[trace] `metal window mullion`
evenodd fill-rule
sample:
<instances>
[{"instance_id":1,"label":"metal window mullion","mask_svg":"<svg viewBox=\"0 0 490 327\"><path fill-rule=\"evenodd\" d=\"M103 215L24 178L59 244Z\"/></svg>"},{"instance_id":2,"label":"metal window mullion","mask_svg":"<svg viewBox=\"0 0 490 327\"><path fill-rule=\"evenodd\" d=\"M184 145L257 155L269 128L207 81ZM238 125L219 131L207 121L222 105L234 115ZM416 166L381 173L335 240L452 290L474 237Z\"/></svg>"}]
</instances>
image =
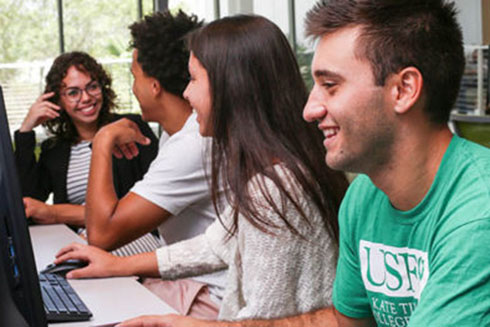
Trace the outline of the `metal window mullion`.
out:
<instances>
[{"instance_id":1,"label":"metal window mullion","mask_svg":"<svg viewBox=\"0 0 490 327\"><path fill-rule=\"evenodd\" d=\"M288 14L290 41L293 49L296 54L297 49L296 38L296 27L295 6L295 0L288 0Z\"/></svg>"},{"instance_id":2,"label":"metal window mullion","mask_svg":"<svg viewBox=\"0 0 490 327\"><path fill-rule=\"evenodd\" d=\"M219 19L221 14L220 11L220 0L214 0L214 19Z\"/></svg>"},{"instance_id":3,"label":"metal window mullion","mask_svg":"<svg viewBox=\"0 0 490 327\"><path fill-rule=\"evenodd\" d=\"M138 20L141 20L143 16L143 7L142 0L136 0L137 2L138 18Z\"/></svg>"},{"instance_id":4,"label":"metal window mullion","mask_svg":"<svg viewBox=\"0 0 490 327\"><path fill-rule=\"evenodd\" d=\"M160 11L164 11L168 9L168 0L154 0L154 12Z\"/></svg>"},{"instance_id":5,"label":"metal window mullion","mask_svg":"<svg viewBox=\"0 0 490 327\"><path fill-rule=\"evenodd\" d=\"M65 52L64 37L64 31L63 12L63 0L59 0L57 1L58 17L59 37L60 54Z\"/></svg>"}]
</instances>

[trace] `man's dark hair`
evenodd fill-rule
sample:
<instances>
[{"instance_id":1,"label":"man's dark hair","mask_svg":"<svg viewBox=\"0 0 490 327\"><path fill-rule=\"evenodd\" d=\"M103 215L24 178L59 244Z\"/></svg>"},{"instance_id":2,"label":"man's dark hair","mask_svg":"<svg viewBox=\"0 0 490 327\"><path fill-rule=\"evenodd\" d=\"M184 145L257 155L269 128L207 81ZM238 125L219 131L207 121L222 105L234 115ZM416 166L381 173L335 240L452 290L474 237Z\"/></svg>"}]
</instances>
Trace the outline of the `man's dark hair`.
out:
<instances>
[{"instance_id":1,"label":"man's dark hair","mask_svg":"<svg viewBox=\"0 0 490 327\"><path fill-rule=\"evenodd\" d=\"M365 58L370 62L377 85L382 86L389 75L400 71L406 67L416 67L422 74L424 83L425 109L432 123L441 124L447 123L452 108L456 100L465 63L461 29L456 20L456 11L453 3L442 0L323 0L308 12L306 20L306 32L308 36L320 37L346 27L361 26L356 53L358 58Z\"/></svg>"},{"instance_id":2,"label":"man's dark hair","mask_svg":"<svg viewBox=\"0 0 490 327\"><path fill-rule=\"evenodd\" d=\"M63 85L63 80L66 76L69 68L73 66L80 71L90 75L91 79L99 83L102 90L102 105L97 122L97 126L100 127L110 122L112 116L111 112L116 107L115 103L116 95L112 88L112 80L110 76L96 60L85 52L74 51L59 55L54 61L46 77L46 84L44 92L55 92L54 96L49 100L54 103L60 105L60 92ZM60 110L60 116L47 121L43 124L55 138L55 140L64 140L73 144L79 142L79 134L68 114L64 110Z\"/></svg>"},{"instance_id":3,"label":"man's dark hair","mask_svg":"<svg viewBox=\"0 0 490 327\"><path fill-rule=\"evenodd\" d=\"M189 52L186 46L185 36L191 31L203 25L195 15L188 16L184 12L180 11L174 16L168 11L155 13L144 17L144 19L129 26L132 36L132 40L130 46L138 51L137 61L141 66L144 73L149 76L156 78L164 89L173 94L181 97L189 81L188 64Z\"/></svg>"}]
</instances>

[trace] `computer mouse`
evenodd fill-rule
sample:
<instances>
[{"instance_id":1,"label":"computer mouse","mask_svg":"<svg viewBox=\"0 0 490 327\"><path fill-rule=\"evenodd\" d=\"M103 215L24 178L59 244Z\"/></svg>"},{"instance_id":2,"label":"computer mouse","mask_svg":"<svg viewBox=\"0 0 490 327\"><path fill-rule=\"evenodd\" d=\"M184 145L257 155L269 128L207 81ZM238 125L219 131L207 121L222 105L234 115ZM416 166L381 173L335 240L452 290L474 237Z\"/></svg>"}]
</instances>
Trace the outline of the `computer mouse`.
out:
<instances>
[{"instance_id":1,"label":"computer mouse","mask_svg":"<svg viewBox=\"0 0 490 327\"><path fill-rule=\"evenodd\" d=\"M64 276L70 271L76 269L82 268L88 265L87 261L72 259L70 259L58 264L52 263L46 266L47 267L40 272L40 273L44 274L48 273L53 274L57 274L63 276Z\"/></svg>"}]
</instances>

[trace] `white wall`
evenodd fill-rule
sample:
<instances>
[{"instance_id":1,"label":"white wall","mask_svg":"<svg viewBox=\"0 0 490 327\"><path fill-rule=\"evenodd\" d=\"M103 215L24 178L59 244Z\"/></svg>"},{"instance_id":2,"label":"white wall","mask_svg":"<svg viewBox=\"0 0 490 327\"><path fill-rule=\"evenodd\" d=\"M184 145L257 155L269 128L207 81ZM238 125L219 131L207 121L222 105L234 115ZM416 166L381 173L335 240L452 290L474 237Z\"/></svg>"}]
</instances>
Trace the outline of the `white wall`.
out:
<instances>
[{"instance_id":1,"label":"white wall","mask_svg":"<svg viewBox=\"0 0 490 327\"><path fill-rule=\"evenodd\" d=\"M479 45L482 44L482 15L481 0L454 0L455 3L459 11L458 18L459 21L462 26L463 32L464 43L467 44Z\"/></svg>"},{"instance_id":2,"label":"white wall","mask_svg":"<svg viewBox=\"0 0 490 327\"><path fill-rule=\"evenodd\" d=\"M176 7L181 7L189 14L193 14L197 15L200 19L204 19L207 23L215 19L214 14L214 1L210 0L169 0L168 7L173 10Z\"/></svg>"}]
</instances>

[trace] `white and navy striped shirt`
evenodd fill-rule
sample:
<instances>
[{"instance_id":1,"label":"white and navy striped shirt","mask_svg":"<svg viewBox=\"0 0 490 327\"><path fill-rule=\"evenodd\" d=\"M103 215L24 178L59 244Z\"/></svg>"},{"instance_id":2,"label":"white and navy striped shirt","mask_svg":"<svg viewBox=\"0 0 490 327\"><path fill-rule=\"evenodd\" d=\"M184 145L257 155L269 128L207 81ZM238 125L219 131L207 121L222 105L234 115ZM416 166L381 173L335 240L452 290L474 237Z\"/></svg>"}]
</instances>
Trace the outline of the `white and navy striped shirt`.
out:
<instances>
[{"instance_id":1,"label":"white and navy striped shirt","mask_svg":"<svg viewBox=\"0 0 490 327\"><path fill-rule=\"evenodd\" d=\"M67 175L67 197L70 204L85 204L85 199L89 173L91 157L92 152L90 147L91 141L82 141L79 143L72 146Z\"/></svg>"}]
</instances>

